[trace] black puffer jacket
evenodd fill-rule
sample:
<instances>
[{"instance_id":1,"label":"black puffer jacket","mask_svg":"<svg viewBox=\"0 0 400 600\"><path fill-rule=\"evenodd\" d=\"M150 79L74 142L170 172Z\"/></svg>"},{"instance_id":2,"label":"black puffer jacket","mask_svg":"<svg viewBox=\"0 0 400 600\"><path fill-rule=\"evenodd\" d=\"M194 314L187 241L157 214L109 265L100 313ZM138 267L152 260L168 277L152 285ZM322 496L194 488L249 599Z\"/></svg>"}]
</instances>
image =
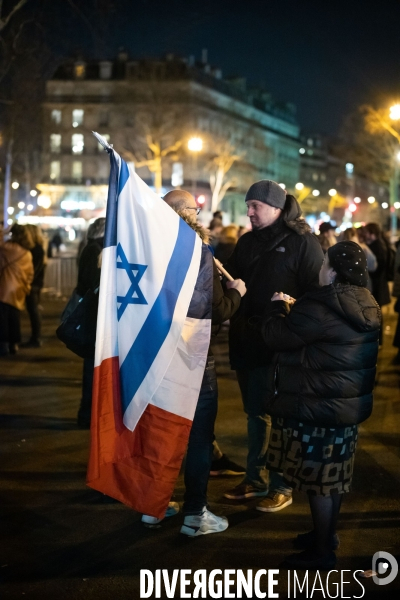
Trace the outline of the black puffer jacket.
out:
<instances>
[{"instance_id":1,"label":"black puffer jacket","mask_svg":"<svg viewBox=\"0 0 400 600\"><path fill-rule=\"evenodd\" d=\"M240 308L231 322L229 337L231 367L235 369L252 368L269 364L273 355L265 345L259 332L251 329L248 324L249 318L257 316L261 317L271 302L272 295L277 291L283 291L293 297L298 298L318 284L318 276L323 260L323 253L316 236L311 233L308 224L301 218L301 210L294 197L288 196L282 217L270 227L249 232L240 238L231 257L226 264L227 271L235 278L241 278L247 286L247 292L242 301Z\"/></svg>"},{"instance_id":2,"label":"black puffer jacket","mask_svg":"<svg viewBox=\"0 0 400 600\"><path fill-rule=\"evenodd\" d=\"M306 294L295 303L291 311L286 303L277 301L275 310L265 317L262 327L262 334L267 345L276 352L273 363L269 368L269 385L266 411L273 416L294 418L302 422L329 427L359 424L371 415L378 348L378 341L380 322L380 309L370 292L365 288L348 285L330 285Z\"/></svg>"}]
</instances>

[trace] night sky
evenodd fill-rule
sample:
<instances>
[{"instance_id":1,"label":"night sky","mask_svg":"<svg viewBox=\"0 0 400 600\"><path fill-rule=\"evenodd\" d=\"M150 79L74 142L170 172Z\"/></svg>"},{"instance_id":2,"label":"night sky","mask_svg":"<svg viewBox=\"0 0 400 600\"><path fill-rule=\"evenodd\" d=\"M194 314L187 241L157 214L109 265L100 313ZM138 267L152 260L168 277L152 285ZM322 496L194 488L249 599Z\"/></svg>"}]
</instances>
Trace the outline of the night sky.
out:
<instances>
[{"instance_id":1,"label":"night sky","mask_svg":"<svg viewBox=\"0 0 400 600\"><path fill-rule=\"evenodd\" d=\"M90 11L94 4L104 10L101 37L92 35L84 21L75 13L72 27L67 28L68 33L63 40L63 53L80 49L89 57L113 57L122 45L133 56L156 56L171 52L200 59L202 48L207 48L210 64L221 67L225 76L234 75L245 76L250 84L262 84L276 99L293 102L297 105L299 123L304 130L337 134L345 116L363 102L391 102L400 98L400 0L367 1L341 0L298 1L292 0L185 0L92 0L88 1L74 0L90 22L97 19ZM68 0L51 0L52 18L62 22L70 6ZM54 47L59 51L57 39Z\"/></svg>"}]
</instances>

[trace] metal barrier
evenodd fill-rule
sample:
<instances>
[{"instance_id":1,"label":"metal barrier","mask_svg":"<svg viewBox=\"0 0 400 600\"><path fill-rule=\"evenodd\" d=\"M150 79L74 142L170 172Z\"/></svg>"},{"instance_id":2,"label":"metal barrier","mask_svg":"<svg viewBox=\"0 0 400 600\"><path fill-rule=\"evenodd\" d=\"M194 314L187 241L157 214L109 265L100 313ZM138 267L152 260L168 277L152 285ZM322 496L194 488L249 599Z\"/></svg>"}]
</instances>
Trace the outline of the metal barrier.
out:
<instances>
[{"instance_id":1,"label":"metal barrier","mask_svg":"<svg viewBox=\"0 0 400 600\"><path fill-rule=\"evenodd\" d=\"M49 258L47 263L44 280L43 292L59 297L64 296L69 296L76 286L77 282L78 269L76 259L76 257L61 257L59 258Z\"/></svg>"}]
</instances>

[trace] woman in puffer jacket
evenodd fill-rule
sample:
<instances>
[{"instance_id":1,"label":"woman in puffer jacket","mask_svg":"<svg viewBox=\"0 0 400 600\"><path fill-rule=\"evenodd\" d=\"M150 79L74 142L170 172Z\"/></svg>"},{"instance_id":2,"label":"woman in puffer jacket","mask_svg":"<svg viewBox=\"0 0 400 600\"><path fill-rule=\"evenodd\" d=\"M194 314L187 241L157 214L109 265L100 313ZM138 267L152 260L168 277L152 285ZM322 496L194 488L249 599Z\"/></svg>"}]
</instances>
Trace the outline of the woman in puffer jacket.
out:
<instances>
[{"instance_id":1,"label":"woman in puffer jacket","mask_svg":"<svg viewBox=\"0 0 400 600\"><path fill-rule=\"evenodd\" d=\"M333 568L336 562L335 550L339 544L336 527L343 494L350 492L359 424L371 416L381 315L379 307L367 288L368 274L365 254L357 243L349 241L339 243L328 249L319 277L320 287L295 301L281 292L273 295L270 311L265 316L262 326L263 337L267 345L276 352L273 363L270 368L267 412L276 417L283 429L272 430L268 449L267 468L282 472L285 480L292 488L308 494L314 529L306 534L299 534L294 546L305 551L289 556L287 562L291 568Z\"/></svg>"}]
</instances>

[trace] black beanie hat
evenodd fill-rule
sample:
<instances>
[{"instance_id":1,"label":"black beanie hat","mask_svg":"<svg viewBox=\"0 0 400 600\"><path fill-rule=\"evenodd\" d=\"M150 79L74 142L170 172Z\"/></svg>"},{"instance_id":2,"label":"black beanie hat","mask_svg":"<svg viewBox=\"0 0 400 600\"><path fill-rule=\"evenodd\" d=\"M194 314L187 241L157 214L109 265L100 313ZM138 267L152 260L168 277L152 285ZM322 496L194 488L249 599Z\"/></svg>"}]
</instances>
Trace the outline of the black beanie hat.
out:
<instances>
[{"instance_id":1,"label":"black beanie hat","mask_svg":"<svg viewBox=\"0 0 400 600\"><path fill-rule=\"evenodd\" d=\"M327 252L330 266L336 271L337 275L336 280L340 283L346 283L366 288L368 280L367 260L364 251L357 243L349 241L342 241L330 247Z\"/></svg>"},{"instance_id":2,"label":"black beanie hat","mask_svg":"<svg viewBox=\"0 0 400 600\"><path fill-rule=\"evenodd\" d=\"M279 209L283 210L286 202L286 192L275 182L271 180L261 180L251 185L245 196L245 201L253 200L257 200Z\"/></svg>"}]
</instances>

